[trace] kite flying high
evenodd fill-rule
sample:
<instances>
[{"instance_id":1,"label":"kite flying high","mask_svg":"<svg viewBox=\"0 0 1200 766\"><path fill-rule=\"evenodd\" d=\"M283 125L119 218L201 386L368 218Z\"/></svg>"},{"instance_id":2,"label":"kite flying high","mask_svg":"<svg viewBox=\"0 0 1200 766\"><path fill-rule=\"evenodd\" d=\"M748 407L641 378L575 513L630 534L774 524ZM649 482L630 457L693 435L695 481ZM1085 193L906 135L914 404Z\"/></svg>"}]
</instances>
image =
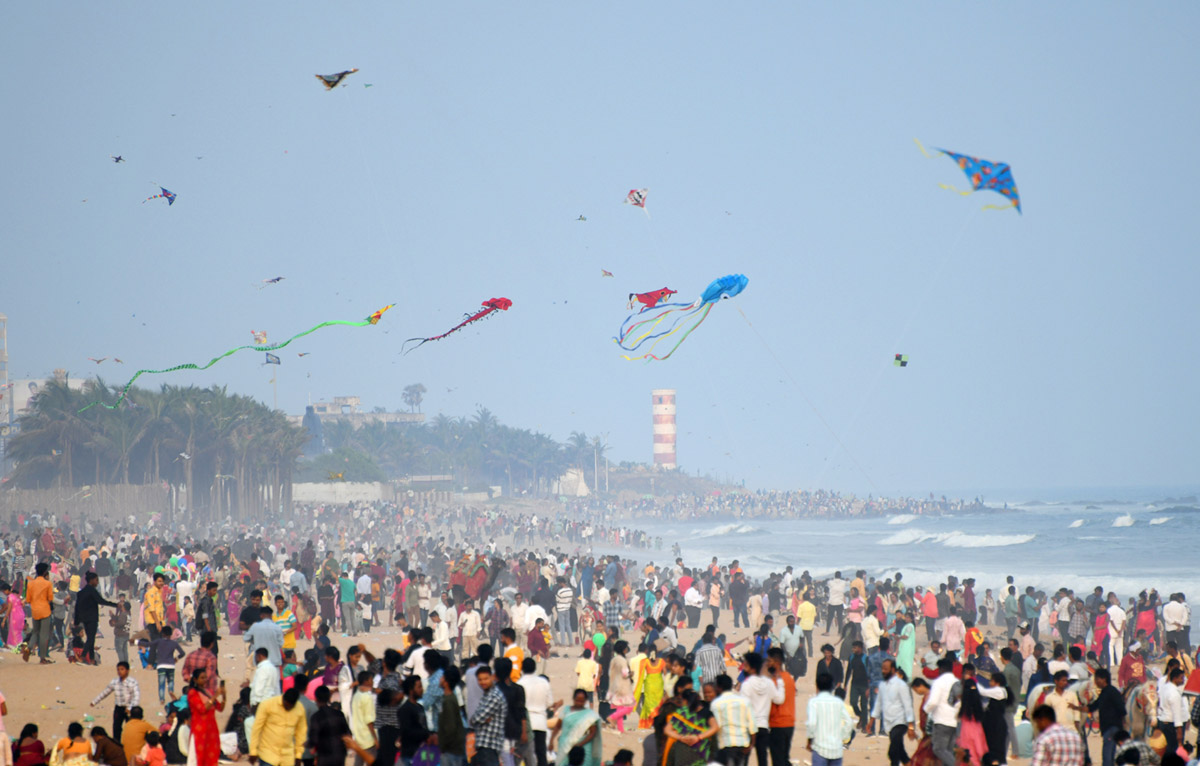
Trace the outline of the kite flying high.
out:
<instances>
[{"instance_id":1,"label":"kite flying high","mask_svg":"<svg viewBox=\"0 0 1200 766\"><path fill-rule=\"evenodd\" d=\"M363 327L377 324L383 313L392 305L378 310L362 320L336 320L323 322L276 344L264 346L258 344L238 346L214 357L205 364L185 363L159 370L147 369L139 369L124 387L115 402L111 404L100 401L95 401L80 409L79 413L85 411L96 405L100 405L107 409L117 409L126 398L129 391L138 378L144 374L163 374L183 370L205 370L239 351L248 349L266 352L273 351L287 346L292 342L326 327L337 325L355 327Z\"/></svg>"},{"instance_id":2,"label":"kite flying high","mask_svg":"<svg viewBox=\"0 0 1200 766\"><path fill-rule=\"evenodd\" d=\"M625 200L625 204L628 204L645 209L646 205L646 199L648 195L648 188L630 190Z\"/></svg>"},{"instance_id":3,"label":"kite flying high","mask_svg":"<svg viewBox=\"0 0 1200 766\"><path fill-rule=\"evenodd\" d=\"M482 309L472 314L467 314L464 320L441 335L424 338L411 338L405 341L405 345L413 341L421 341L416 345L402 353L406 353L419 347L425 343L442 339L472 323L486 318L498 311L507 311L512 305L512 300L502 297L489 299L481 303Z\"/></svg>"},{"instance_id":4,"label":"kite flying high","mask_svg":"<svg viewBox=\"0 0 1200 766\"><path fill-rule=\"evenodd\" d=\"M149 197L142 202L144 203L154 199L163 198L167 199L169 206L173 205L177 195L162 187L160 187L161 193Z\"/></svg>"},{"instance_id":5,"label":"kite flying high","mask_svg":"<svg viewBox=\"0 0 1200 766\"><path fill-rule=\"evenodd\" d=\"M1008 201L1008 205L987 205L984 209L1005 209L1012 207L1021 213L1020 199L1011 168L1007 163L991 161L936 148L933 150L951 158L966 175L972 186L971 191L961 191L949 184L939 184L943 188L954 191L964 196L968 195L975 191L984 190L993 191L1000 194ZM917 145L926 156L930 156L918 140Z\"/></svg>"},{"instance_id":6,"label":"kite flying high","mask_svg":"<svg viewBox=\"0 0 1200 766\"><path fill-rule=\"evenodd\" d=\"M658 303L646 306L640 311L626 318L615 340L623 350L635 351L644 344L650 342L646 352L637 357L624 355L627 360L667 360L696 328L702 324L717 301L736 296L746 288L749 280L742 274L732 274L715 279L704 291L700 297L691 303ZM654 349L662 340L679 332L683 331L676 342L661 356L655 354ZM655 314L644 319L636 319L647 313Z\"/></svg>"},{"instance_id":7,"label":"kite flying high","mask_svg":"<svg viewBox=\"0 0 1200 766\"><path fill-rule=\"evenodd\" d=\"M317 74L315 76L323 85L327 91L336 87L348 76L359 71L356 67L351 69L328 75Z\"/></svg>"}]
</instances>

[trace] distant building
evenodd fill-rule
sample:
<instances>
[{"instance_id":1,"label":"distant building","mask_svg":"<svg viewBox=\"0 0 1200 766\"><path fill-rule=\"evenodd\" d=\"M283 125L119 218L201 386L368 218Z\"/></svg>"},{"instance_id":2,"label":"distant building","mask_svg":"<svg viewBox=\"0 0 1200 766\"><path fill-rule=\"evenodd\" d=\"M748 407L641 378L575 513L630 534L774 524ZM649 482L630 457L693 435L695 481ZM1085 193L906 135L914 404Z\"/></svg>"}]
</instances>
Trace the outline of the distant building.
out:
<instances>
[{"instance_id":1,"label":"distant building","mask_svg":"<svg viewBox=\"0 0 1200 766\"><path fill-rule=\"evenodd\" d=\"M333 398L332 402L320 401L308 406L304 416L288 416L289 422L307 427L311 421L310 416L319 423L331 423L341 420L347 421L356 429L370 423L381 422L387 424L419 424L424 422L424 413L396 412L369 412L361 410L361 399L357 396L339 396Z\"/></svg>"},{"instance_id":2,"label":"distant building","mask_svg":"<svg viewBox=\"0 0 1200 766\"><path fill-rule=\"evenodd\" d=\"M314 406L308 405L302 421L302 425L311 437L304 447L304 455L311 458L325 453L325 448L321 419L315 413Z\"/></svg>"},{"instance_id":3,"label":"distant building","mask_svg":"<svg viewBox=\"0 0 1200 766\"><path fill-rule=\"evenodd\" d=\"M653 461L656 468L667 470L677 469L676 440L677 431L676 424L676 391L672 389L657 389L652 391L653 439Z\"/></svg>"}]
</instances>

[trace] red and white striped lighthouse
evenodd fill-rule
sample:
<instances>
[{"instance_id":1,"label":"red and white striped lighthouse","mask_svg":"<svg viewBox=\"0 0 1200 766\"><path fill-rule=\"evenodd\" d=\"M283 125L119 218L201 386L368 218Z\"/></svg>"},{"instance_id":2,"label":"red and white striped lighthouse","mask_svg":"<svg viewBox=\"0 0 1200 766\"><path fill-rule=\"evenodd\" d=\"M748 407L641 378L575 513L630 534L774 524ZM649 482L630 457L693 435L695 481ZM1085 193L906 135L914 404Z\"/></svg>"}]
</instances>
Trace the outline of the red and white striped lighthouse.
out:
<instances>
[{"instance_id":1,"label":"red and white striped lighthouse","mask_svg":"<svg viewBox=\"0 0 1200 766\"><path fill-rule=\"evenodd\" d=\"M673 469L677 468L676 449L676 391L672 389L657 389L652 391L653 435L653 458L655 467L663 469Z\"/></svg>"}]
</instances>

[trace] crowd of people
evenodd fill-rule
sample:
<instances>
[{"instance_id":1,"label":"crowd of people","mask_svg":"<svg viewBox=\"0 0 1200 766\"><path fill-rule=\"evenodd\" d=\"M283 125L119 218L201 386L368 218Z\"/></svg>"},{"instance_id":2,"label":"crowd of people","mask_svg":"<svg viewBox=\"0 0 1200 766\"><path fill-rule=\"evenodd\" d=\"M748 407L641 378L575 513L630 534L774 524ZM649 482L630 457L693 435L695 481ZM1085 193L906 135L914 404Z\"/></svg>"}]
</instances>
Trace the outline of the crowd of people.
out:
<instances>
[{"instance_id":1,"label":"crowd of people","mask_svg":"<svg viewBox=\"0 0 1200 766\"><path fill-rule=\"evenodd\" d=\"M606 736L632 746L628 732L639 731L644 766L690 766L715 760L727 766L789 766L797 725L812 764L840 764L855 737L886 737L889 763L989 766L1027 751L1037 766L1084 764L1088 736L1099 734L1103 763L1186 763L1186 730L1198 711L1185 706L1184 687L1195 667L1186 597L1147 590L1123 605L1114 593L1043 593L1013 581L979 593L972 578L910 585L901 574L817 578L789 567L760 580L748 576L738 560L655 563L594 550L623 531L578 507L538 515L488 509L359 504L351 506L299 506L268 524L240 528L229 522L188 530L94 520L13 516L0 539L0 639L27 662L115 666L115 675L90 703L112 706L111 727L74 725L49 748L31 723L0 758L24 766L82 760L114 766L215 765L220 758L261 760L271 766L355 764L475 764L600 766ZM137 679L137 670L153 671L158 698L154 717ZM0 719L24 714L30 702L0 697ZM221 664L219 643L245 646L244 659ZM380 630L390 631L382 649L366 646ZM620 748L612 761L632 764L632 749ZM102 659L110 639L116 663Z\"/></svg>"},{"instance_id":2,"label":"crowd of people","mask_svg":"<svg viewBox=\"0 0 1200 766\"><path fill-rule=\"evenodd\" d=\"M709 518L766 519L814 518L859 518L901 515L936 516L944 514L980 512L988 510L978 498L970 501L930 496L926 498L859 498L854 495L823 491L760 491L723 492L715 491L708 494L682 494L666 498L650 496L621 503L618 509L624 516L663 519L692 520Z\"/></svg>"}]
</instances>

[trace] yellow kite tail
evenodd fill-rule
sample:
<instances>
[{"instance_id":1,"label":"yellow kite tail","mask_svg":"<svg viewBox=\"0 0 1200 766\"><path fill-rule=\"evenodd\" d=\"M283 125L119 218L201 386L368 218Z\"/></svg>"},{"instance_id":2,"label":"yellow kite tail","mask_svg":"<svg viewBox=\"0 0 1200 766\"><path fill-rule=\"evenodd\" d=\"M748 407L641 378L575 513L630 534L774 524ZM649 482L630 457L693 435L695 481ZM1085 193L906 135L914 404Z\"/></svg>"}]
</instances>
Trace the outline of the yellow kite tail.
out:
<instances>
[{"instance_id":1,"label":"yellow kite tail","mask_svg":"<svg viewBox=\"0 0 1200 766\"><path fill-rule=\"evenodd\" d=\"M931 159L935 159L937 155L932 155L928 152L919 139L915 138L914 137L914 141L921 152L926 158Z\"/></svg>"}]
</instances>

